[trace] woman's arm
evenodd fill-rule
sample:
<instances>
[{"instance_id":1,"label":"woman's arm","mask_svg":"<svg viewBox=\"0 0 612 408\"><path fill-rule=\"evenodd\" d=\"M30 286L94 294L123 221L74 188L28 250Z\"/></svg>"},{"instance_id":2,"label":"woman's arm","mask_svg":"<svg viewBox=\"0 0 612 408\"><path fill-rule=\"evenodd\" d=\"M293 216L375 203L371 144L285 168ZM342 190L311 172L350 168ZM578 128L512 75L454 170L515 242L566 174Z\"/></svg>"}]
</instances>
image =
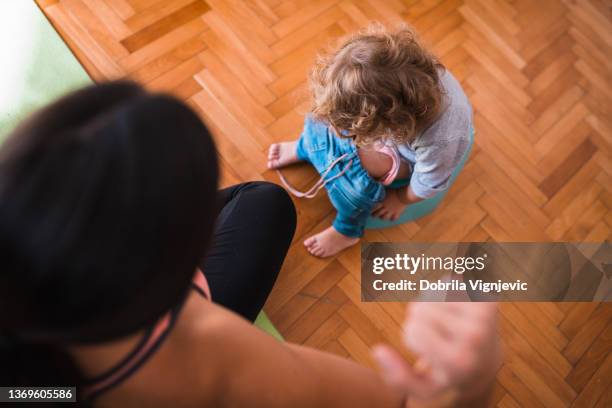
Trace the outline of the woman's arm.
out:
<instances>
[{"instance_id":1,"label":"woman's arm","mask_svg":"<svg viewBox=\"0 0 612 408\"><path fill-rule=\"evenodd\" d=\"M205 394L205 400L215 406L310 407L402 407L403 392L385 383L376 372L346 359L310 348L279 342L234 314L218 306L210 304L203 314L207 316L199 322L197 338L202 339L195 345L199 350L190 354L202 361L191 361L192 365L203 371L201 388ZM214 373L214 382L211 378L210 373Z\"/></svg>"},{"instance_id":2,"label":"woman's arm","mask_svg":"<svg viewBox=\"0 0 612 408\"><path fill-rule=\"evenodd\" d=\"M279 342L234 314L216 305L208 303L204 309L199 308L197 322L184 320L185 327L191 327L188 344L182 346L185 361L174 361L174 366L193 378L188 387L198 393L198 401L207 406L292 407L384 407L405 408L408 402L417 406L484 406L499 362L499 343L496 334L496 308L495 304L427 303L413 303L404 326L404 342L420 359L414 367L410 365L392 348L381 346L374 348L373 356L380 366L382 375L346 359L310 348ZM181 380L181 387L187 387Z\"/></svg>"}]
</instances>

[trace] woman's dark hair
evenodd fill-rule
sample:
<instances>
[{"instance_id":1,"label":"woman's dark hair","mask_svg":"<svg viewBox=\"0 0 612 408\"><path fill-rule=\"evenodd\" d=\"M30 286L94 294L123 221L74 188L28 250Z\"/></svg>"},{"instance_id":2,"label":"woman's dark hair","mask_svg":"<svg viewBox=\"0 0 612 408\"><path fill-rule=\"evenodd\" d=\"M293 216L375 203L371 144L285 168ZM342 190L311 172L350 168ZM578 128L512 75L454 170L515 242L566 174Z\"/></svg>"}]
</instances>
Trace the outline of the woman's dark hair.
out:
<instances>
[{"instance_id":1,"label":"woman's dark hair","mask_svg":"<svg viewBox=\"0 0 612 408\"><path fill-rule=\"evenodd\" d=\"M83 379L77 367L65 351L65 346L110 341L144 329L183 299L210 240L215 218L218 169L215 147L208 130L193 111L173 97L150 93L130 82L110 82L76 91L36 113L13 132L0 151L0 386L78 385Z\"/></svg>"}]
</instances>

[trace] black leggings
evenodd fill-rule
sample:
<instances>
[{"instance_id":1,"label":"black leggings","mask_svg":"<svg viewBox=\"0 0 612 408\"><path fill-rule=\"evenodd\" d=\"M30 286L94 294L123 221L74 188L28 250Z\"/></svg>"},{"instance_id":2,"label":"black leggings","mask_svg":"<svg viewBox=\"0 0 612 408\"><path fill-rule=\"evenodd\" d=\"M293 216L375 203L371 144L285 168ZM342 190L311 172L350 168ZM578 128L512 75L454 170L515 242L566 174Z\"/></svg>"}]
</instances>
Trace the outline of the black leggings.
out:
<instances>
[{"instance_id":1,"label":"black leggings","mask_svg":"<svg viewBox=\"0 0 612 408\"><path fill-rule=\"evenodd\" d=\"M286 255L294 233L296 224L296 214L294 205L286 192L277 185L265 182L252 182L236 185L219 191L220 209L211 247L203 264L202 269L208 281L214 302L224 306L250 320L254 321L265 302L274 284Z\"/></svg>"}]
</instances>

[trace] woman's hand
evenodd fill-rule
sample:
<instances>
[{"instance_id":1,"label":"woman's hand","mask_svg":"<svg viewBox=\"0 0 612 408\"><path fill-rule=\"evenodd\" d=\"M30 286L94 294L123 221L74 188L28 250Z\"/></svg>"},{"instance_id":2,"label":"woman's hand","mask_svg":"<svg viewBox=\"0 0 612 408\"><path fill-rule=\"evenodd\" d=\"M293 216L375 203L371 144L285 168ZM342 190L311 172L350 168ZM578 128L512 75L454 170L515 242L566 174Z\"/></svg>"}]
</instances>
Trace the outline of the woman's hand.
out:
<instances>
[{"instance_id":1,"label":"woman's hand","mask_svg":"<svg viewBox=\"0 0 612 408\"><path fill-rule=\"evenodd\" d=\"M417 363L412 367L393 349L387 346L377 346L373 351L373 356L382 369L382 376L390 385L403 390L413 404L442 406L446 404L476 406L480 403L484 404L494 376L500 362L499 342L496 333L496 303L414 303L404 325L404 342L418 357Z\"/></svg>"},{"instance_id":2,"label":"woman's hand","mask_svg":"<svg viewBox=\"0 0 612 408\"><path fill-rule=\"evenodd\" d=\"M397 220L404 211L408 205L401 201L399 195L405 192L404 189L386 189L386 194L383 202L378 205L375 209L372 214L376 217L389 221L393 221Z\"/></svg>"}]
</instances>

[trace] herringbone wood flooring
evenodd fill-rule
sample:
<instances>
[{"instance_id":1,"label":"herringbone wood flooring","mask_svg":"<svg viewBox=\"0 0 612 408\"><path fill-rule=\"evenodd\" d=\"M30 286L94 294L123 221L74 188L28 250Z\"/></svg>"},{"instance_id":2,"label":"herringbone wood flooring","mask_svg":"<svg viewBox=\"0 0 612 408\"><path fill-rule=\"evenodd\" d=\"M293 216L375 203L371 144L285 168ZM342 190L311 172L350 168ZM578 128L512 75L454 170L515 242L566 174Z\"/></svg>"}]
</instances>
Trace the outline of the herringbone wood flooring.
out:
<instances>
[{"instance_id":1,"label":"herringbone wood flooring","mask_svg":"<svg viewBox=\"0 0 612 408\"><path fill-rule=\"evenodd\" d=\"M612 3L608 0L289 0L36 0L95 80L129 76L153 89L173 92L195 108L215 133L222 164L224 185L247 180L279 180L264 164L268 144L298 136L308 104L304 77L317 51L334 39L376 20L392 24L405 20L413 24L464 86L474 105L477 134L475 151L438 212L413 223L387 230L367 232L366 241L605 241L612 237L612 82ZM500 305L500 331L505 348L505 363L498 373L493 405L511 407L612 406L612 309L609 304L534 304L518 303ZM322 260L308 256L301 243L305 236L328 225L334 214L324 195L312 201L297 201L299 224L296 239L266 309L286 339L323 349L372 365L367 347L382 340L399 345L399 332L405 306L399 304L364 304L359 301L359 249L355 247L332 259ZM301 187L310 183L316 174L305 165L288 171L291 180Z\"/></svg>"}]
</instances>

